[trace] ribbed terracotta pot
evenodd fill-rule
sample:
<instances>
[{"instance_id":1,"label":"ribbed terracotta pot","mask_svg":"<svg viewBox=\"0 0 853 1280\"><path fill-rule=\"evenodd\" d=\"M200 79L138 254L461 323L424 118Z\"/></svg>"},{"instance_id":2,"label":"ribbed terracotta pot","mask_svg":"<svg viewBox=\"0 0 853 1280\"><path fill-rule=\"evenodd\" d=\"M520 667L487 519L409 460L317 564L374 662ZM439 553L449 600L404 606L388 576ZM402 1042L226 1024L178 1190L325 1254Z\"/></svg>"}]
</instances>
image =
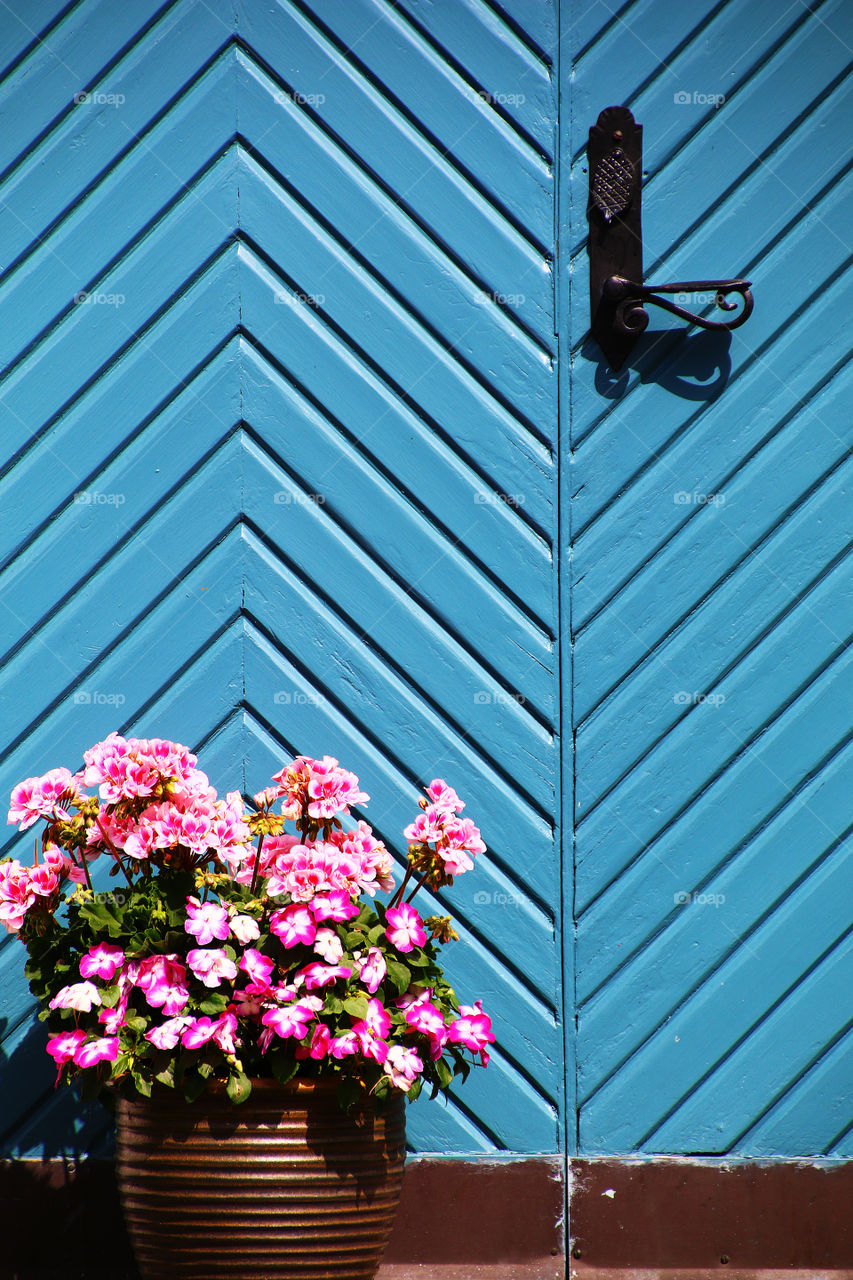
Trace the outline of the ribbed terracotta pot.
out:
<instances>
[{"instance_id":1,"label":"ribbed terracotta pot","mask_svg":"<svg viewBox=\"0 0 853 1280\"><path fill-rule=\"evenodd\" d=\"M220 1090L190 1105L167 1089L149 1099L118 1099L116 1108L118 1184L127 1225L142 1280L373 1280L392 1227L400 1195L405 1154L405 1104L401 1095L383 1107L345 1114L337 1105L334 1081L303 1081L280 1086L273 1081L255 1081L250 1099L235 1108Z\"/></svg>"}]
</instances>

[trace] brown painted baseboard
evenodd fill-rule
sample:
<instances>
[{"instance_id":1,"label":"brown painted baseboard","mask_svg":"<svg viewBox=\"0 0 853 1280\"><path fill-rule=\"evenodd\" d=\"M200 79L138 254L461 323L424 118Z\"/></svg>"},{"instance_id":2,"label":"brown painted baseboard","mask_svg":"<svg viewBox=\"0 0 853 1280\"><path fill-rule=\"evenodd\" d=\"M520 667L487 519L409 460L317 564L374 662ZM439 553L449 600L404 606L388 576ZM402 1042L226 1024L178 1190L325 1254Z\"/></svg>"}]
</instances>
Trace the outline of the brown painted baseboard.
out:
<instances>
[{"instance_id":1,"label":"brown painted baseboard","mask_svg":"<svg viewBox=\"0 0 853 1280\"><path fill-rule=\"evenodd\" d=\"M572 1160L570 1277L574 1280L794 1280L853 1280L853 1164L823 1168L811 1164L731 1165L721 1161L683 1160L628 1161ZM559 1280L566 1275L561 1236L563 1193L560 1157L499 1160L412 1159L407 1167L400 1213L378 1280ZM0 1280L137 1280L121 1219L111 1162L94 1160L68 1170L61 1161L0 1163Z\"/></svg>"},{"instance_id":2,"label":"brown painted baseboard","mask_svg":"<svg viewBox=\"0 0 853 1280\"><path fill-rule=\"evenodd\" d=\"M560 1280L565 1275L561 1231L563 1204L562 1159L556 1158L471 1161L413 1158L407 1164L399 1213L379 1280ZM67 1168L62 1161L0 1162L0 1280L138 1280L124 1230L111 1161L93 1160Z\"/></svg>"},{"instance_id":3,"label":"brown painted baseboard","mask_svg":"<svg viewBox=\"0 0 853 1280\"><path fill-rule=\"evenodd\" d=\"M638 1162L609 1160L572 1160L570 1276L575 1280L704 1280L712 1275L718 1280L774 1280L778 1277L819 1280L853 1280L853 1164L819 1167L811 1163L730 1164L723 1161L665 1160Z\"/></svg>"}]
</instances>

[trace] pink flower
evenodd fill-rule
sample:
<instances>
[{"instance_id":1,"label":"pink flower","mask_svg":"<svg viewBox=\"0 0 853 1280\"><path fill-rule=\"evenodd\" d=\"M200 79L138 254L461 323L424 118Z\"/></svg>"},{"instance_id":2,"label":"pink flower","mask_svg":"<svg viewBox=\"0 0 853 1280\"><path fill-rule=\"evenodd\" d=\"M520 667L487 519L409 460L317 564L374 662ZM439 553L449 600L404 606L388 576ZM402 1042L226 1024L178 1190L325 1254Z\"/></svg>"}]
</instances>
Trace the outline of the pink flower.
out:
<instances>
[{"instance_id":1,"label":"pink flower","mask_svg":"<svg viewBox=\"0 0 853 1280\"><path fill-rule=\"evenodd\" d=\"M343 922L354 917L359 914L359 908L344 890L336 890L323 897L315 897L310 904L314 917L318 921L328 919L338 922Z\"/></svg>"},{"instance_id":2,"label":"pink flower","mask_svg":"<svg viewBox=\"0 0 853 1280\"><path fill-rule=\"evenodd\" d=\"M415 821L404 829L403 834L407 841L411 843L434 843L441 838L446 813L435 806L430 806L416 817Z\"/></svg>"},{"instance_id":3,"label":"pink flower","mask_svg":"<svg viewBox=\"0 0 853 1280\"><path fill-rule=\"evenodd\" d=\"M336 964L340 962L344 953L343 945L336 932L329 928L318 928L314 943L314 951L330 964Z\"/></svg>"},{"instance_id":4,"label":"pink flower","mask_svg":"<svg viewBox=\"0 0 853 1280\"><path fill-rule=\"evenodd\" d=\"M313 1011L304 1007L303 1003L299 1002L294 1004L279 1007L269 1010L263 1015L261 1020L264 1025L270 1028L281 1038L289 1038L304 1039L308 1030L308 1025L313 1017Z\"/></svg>"},{"instance_id":5,"label":"pink flower","mask_svg":"<svg viewBox=\"0 0 853 1280\"><path fill-rule=\"evenodd\" d=\"M114 1008L102 1008L97 1020L103 1025L105 1035L116 1036L125 1024L126 1002L121 1002Z\"/></svg>"},{"instance_id":6,"label":"pink flower","mask_svg":"<svg viewBox=\"0 0 853 1280\"><path fill-rule=\"evenodd\" d=\"M147 1002L153 1007L162 1007L166 1016L173 1016L180 1013L190 997L186 986L186 968L176 955L155 955L140 962L137 975L134 980L136 985L144 992Z\"/></svg>"},{"instance_id":7,"label":"pink flower","mask_svg":"<svg viewBox=\"0 0 853 1280\"><path fill-rule=\"evenodd\" d=\"M273 960L254 949L247 949L239 961L239 968L246 972L252 983L261 988L267 987L274 968Z\"/></svg>"},{"instance_id":8,"label":"pink flower","mask_svg":"<svg viewBox=\"0 0 853 1280\"><path fill-rule=\"evenodd\" d=\"M227 909L219 904L209 902L202 904L194 897L187 897L187 917L184 926L186 932L196 937L199 946L204 946L216 938L225 941L229 936L230 928Z\"/></svg>"},{"instance_id":9,"label":"pink flower","mask_svg":"<svg viewBox=\"0 0 853 1280\"><path fill-rule=\"evenodd\" d=\"M369 796L359 790L359 782L356 775L340 768L336 759L325 755L322 761L310 761L310 778L307 789L309 800L308 811L311 816L322 820L331 818L340 813L348 814L350 805L369 800Z\"/></svg>"},{"instance_id":10,"label":"pink flower","mask_svg":"<svg viewBox=\"0 0 853 1280\"><path fill-rule=\"evenodd\" d=\"M176 1047L184 1029L193 1022L192 1018L185 1016L179 1016L172 1018L147 1032L144 1037L157 1048L163 1050L171 1050Z\"/></svg>"},{"instance_id":11,"label":"pink flower","mask_svg":"<svg viewBox=\"0 0 853 1280\"><path fill-rule=\"evenodd\" d=\"M125 953L119 946L107 943L102 943L89 948L88 954L81 959L79 967L81 976L86 979L97 976L108 982L112 980L116 972L125 962Z\"/></svg>"},{"instance_id":12,"label":"pink flower","mask_svg":"<svg viewBox=\"0 0 853 1280\"><path fill-rule=\"evenodd\" d=\"M406 1011L405 1018L408 1025L427 1036L430 1042L431 1057L436 1061L440 1058L449 1033L439 1009L427 1001L411 1005Z\"/></svg>"},{"instance_id":13,"label":"pink flower","mask_svg":"<svg viewBox=\"0 0 853 1280\"><path fill-rule=\"evenodd\" d=\"M49 1039L46 1046L48 1054L53 1057L58 1066L66 1062L73 1060L79 1048L87 1037L87 1032L80 1029L61 1033Z\"/></svg>"},{"instance_id":14,"label":"pink flower","mask_svg":"<svg viewBox=\"0 0 853 1280\"><path fill-rule=\"evenodd\" d=\"M401 1045L394 1045L389 1048L383 1069L395 1087L406 1092L410 1089L416 1078L423 1071L423 1063L415 1050Z\"/></svg>"},{"instance_id":15,"label":"pink flower","mask_svg":"<svg viewBox=\"0 0 853 1280\"><path fill-rule=\"evenodd\" d=\"M359 966L361 980L371 994L375 993L385 978L387 970L386 962L382 952L378 947L372 947L364 958L357 955L356 959Z\"/></svg>"},{"instance_id":16,"label":"pink flower","mask_svg":"<svg viewBox=\"0 0 853 1280\"><path fill-rule=\"evenodd\" d=\"M313 962L300 971L299 977L303 979L306 990L318 989L333 983L339 978L347 978L351 976L353 970L347 966L331 966L325 965L320 962Z\"/></svg>"},{"instance_id":17,"label":"pink flower","mask_svg":"<svg viewBox=\"0 0 853 1280\"><path fill-rule=\"evenodd\" d=\"M50 1002L49 1007L53 1009L60 1008L69 1008L81 1012L90 1012L93 1006L101 1006L101 997L97 987L89 981L79 983L63 987Z\"/></svg>"},{"instance_id":18,"label":"pink flower","mask_svg":"<svg viewBox=\"0 0 853 1280\"><path fill-rule=\"evenodd\" d=\"M223 978L231 982L237 975L237 966L233 960L229 958L224 949L220 948L194 949L187 954L187 962L195 976L209 988L214 988L219 986Z\"/></svg>"},{"instance_id":19,"label":"pink flower","mask_svg":"<svg viewBox=\"0 0 853 1280\"><path fill-rule=\"evenodd\" d=\"M23 867L19 861L12 859L0 863L0 921L9 933L19 930L24 922L27 912L35 901L35 893L30 882L29 871Z\"/></svg>"},{"instance_id":20,"label":"pink flower","mask_svg":"<svg viewBox=\"0 0 853 1280\"><path fill-rule=\"evenodd\" d=\"M8 823L19 823L19 830L28 829L39 817L50 818L69 818L69 810L58 803L67 792L69 796L78 794L75 779L67 768L56 768L39 778L29 778L16 785L12 792Z\"/></svg>"},{"instance_id":21,"label":"pink flower","mask_svg":"<svg viewBox=\"0 0 853 1280\"><path fill-rule=\"evenodd\" d=\"M75 1064L82 1068L89 1068L101 1061L114 1061L118 1058L119 1047L117 1038L112 1036L87 1041L78 1048L74 1055Z\"/></svg>"},{"instance_id":22,"label":"pink flower","mask_svg":"<svg viewBox=\"0 0 853 1280\"><path fill-rule=\"evenodd\" d=\"M357 1036L362 1052L381 1064L387 1059L388 1047L384 1040L391 1027L391 1019L379 1000L374 998L369 1001L367 1015L365 1019L354 1022L352 1030Z\"/></svg>"},{"instance_id":23,"label":"pink flower","mask_svg":"<svg viewBox=\"0 0 853 1280\"><path fill-rule=\"evenodd\" d=\"M42 863L29 869L29 886L34 894L41 897L50 898L59 889L60 879L56 870L46 863Z\"/></svg>"},{"instance_id":24,"label":"pink flower","mask_svg":"<svg viewBox=\"0 0 853 1280\"><path fill-rule=\"evenodd\" d=\"M241 945L245 946L250 942L256 940L260 934L260 928L258 922L249 915L239 914L231 917L230 924L231 933Z\"/></svg>"},{"instance_id":25,"label":"pink flower","mask_svg":"<svg viewBox=\"0 0 853 1280\"><path fill-rule=\"evenodd\" d=\"M443 779L434 779L425 790L430 799L437 808L449 812L460 812L465 806L464 802L460 800L456 792Z\"/></svg>"},{"instance_id":26,"label":"pink flower","mask_svg":"<svg viewBox=\"0 0 853 1280\"><path fill-rule=\"evenodd\" d=\"M405 953L412 951L416 946L421 947L426 943L427 937L420 915L410 904L404 903L396 908L389 908L386 913L386 928L385 935L391 944L399 951Z\"/></svg>"},{"instance_id":27,"label":"pink flower","mask_svg":"<svg viewBox=\"0 0 853 1280\"><path fill-rule=\"evenodd\" d=\"M329 1055L337 1059L355 1055L359 1049L359 1040L355 1031L351 1030L330 1039L328 1051Z\"/></svg>"},{"instance_id":28,"label":"pink flower","mask_svg":"<svg viewBox=\"0 0 853 1280\"><path fill-rule=\"evenodd\" d=\"M323 1024L316 1024L311 1039L310 1046L301 1045L295 1049L295 1057L299 1059L309 1058L317 1060L327 1056L331 1040L329 1029Z\"/></svg>"},{"instance_id":29,"label":"pink flower","mask_svg":"<svg viewBox=\"0 0 853 1280\"><path fill-rule=\"evenodd\" d=\"M279 937L286 949L302 943L308 945L314 942L316 935L315 919L308 907L301 904L293 904L272 914L270 921L270 930Z\"/></svg>"},{"instance_id":30,"label":"pink flower","mask_svg":"<svg viewBox=\"0 0 853 1280\"><path fill-rule=\"evenodd\" d=\"M450 1026L448 1038L452 1043L460 1043L475 1053L479 1052L483 1066L488 1065L489 1055L486 1046L497 1039L491 1030L491 1021L488 1015L482 1011L480 1000L472 1006L460 1006L460 1015Z\"/></svg>"},{"instance_id":31,"label":"pink flower","mask_svg":"<svg viewBox=\"0 0 853 1280\"><path fill-rule=\"evenodd\" d=\"M184 1047L190 1049L199 1048L211 1038L216 1025L209 1017L206 1016L190 1020L181 1035L181 1042Z\"/></svg>"}]
</instances>

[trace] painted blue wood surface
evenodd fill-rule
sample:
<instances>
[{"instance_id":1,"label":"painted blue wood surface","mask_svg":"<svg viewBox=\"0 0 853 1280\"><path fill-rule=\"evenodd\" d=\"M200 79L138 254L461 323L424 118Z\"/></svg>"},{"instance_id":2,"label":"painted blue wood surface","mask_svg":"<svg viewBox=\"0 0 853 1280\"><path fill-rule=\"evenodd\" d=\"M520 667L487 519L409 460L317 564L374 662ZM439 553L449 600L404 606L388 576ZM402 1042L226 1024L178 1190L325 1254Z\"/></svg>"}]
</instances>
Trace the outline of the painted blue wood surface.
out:
<instances>
[{"instance_id":1,"label":"painted blue wood surface","mask_svg":"<svg viewBox=\"0 0 853 1280\"><path fill-rule=\"evenodd\" d=\"M573 182L584 189L586 128L609 100L627 102L645 128L643 232L647 278L654 281L743 275L755 281L756 312L727 342L695 330L685 337L656 317L619 378L599 366L586 336L585 218L572 219L572 578L578 1131L583 1153L693 1153L768 1156L853 1155L853 1061L850 1054L850 900L853 884L850 636L853 629L850 379L851 198L850 148L838 145L837 124L849 109L853 10L832 0L806 11L757 2L676 6L652 0L647 4L582 6L573 76Z\"/></svg>"},{"instance_id":2,"label":"painted blue wood surface","mask_svg":"<svg viewBox=\"0 0 853 1280\"><path fill-rule=\"evenodd\" d=\"M74 5L8 4L0 15L0 253L0 412L2 419L3 787L61 761L75 767L85 746L116 727L190 741L216 784L255 791L291 752L333 752L358 772L373 800L367 816L397 850L421 782L444 773L462 789L491 849L475 876L459 881L448 901L464 939L447 963L461 994L484 997L499 1035L491 1065L448 1105L424 1103L409 1113L413 1146L442 1153L557 1150L564 1088L557 820L559 710L555 568L557 419L554 310L556 15L552 0L532 4L528 39L523 16L476 3L447 8L369 0L243 0L234 5L83 0ZM110 1138L104 1115L55 1092L14 939L0 945L4 1153L103 1151ZM30 837L7 836L2 849L29 856Z\"/></svg>"},{"instance_id":3,"label":"painted blue wood surface","mask_svg":"<svg viewBox=\"0 0 853 1280\"><path fill-rule=\"evenodd\" d=\"M786 9L762 0L572 4L543 0L238 0L234 3L12 0L0 13L0 274L2 787L79 753L115 726L190 740L216 782L256 790L289 751L333 752L357 770L374 799L367 814L395 847L420 782L440 772L459 782L482 825L490 856L448 896L465 941L448 959L459 990L483 995L499 1033L493 1063L448 1106L421 1103L409 1113L416 1148L444 1152L718 1153L742 1157L853 1156L850 984L853 567L848 324L853 267L851 155L838 134L853 105L853 12L844 0ZM644 254L649 279L752 276L757 311L731 339L670 327L659 314L623 373L611 375L588 340L585 141L589 126L608 103L628 102L645 128ZM5 1152L102 1151L109 1135L103 1116L54 1091L14 944L0 944Z\"/></svg>"}]
</instances>

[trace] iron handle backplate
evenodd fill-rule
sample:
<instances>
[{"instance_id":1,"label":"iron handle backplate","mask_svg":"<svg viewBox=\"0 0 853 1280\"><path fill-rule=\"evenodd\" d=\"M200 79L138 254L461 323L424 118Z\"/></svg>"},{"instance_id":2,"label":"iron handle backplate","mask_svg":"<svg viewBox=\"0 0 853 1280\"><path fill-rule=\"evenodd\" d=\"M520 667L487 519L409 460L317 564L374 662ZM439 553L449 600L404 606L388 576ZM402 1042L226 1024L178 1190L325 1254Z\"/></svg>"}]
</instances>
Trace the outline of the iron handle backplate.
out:
<instances>
[{"instance_id":1,"label":"iron handle backplate","mask_svg":"<svg viewBox=\"0 0 853 1280\"><path fill-rule=\"evenodd\" d=\"M589 135L589 235L591 331L613 369L621 367L635 342L650 322L646 306L652 304L688 322L711 330L733 330L745 322L754 308L750 281L742 279L687 281L659 285L643 284L641 220L642 127L636 123L629 108L617 106L603 110ZM724 319L711 319L687 308L684 304L693 296L710 293L718 310L737 313ZM729 300L731 294L740 295L742 305Z\"/></svg>"}]
</instances>

